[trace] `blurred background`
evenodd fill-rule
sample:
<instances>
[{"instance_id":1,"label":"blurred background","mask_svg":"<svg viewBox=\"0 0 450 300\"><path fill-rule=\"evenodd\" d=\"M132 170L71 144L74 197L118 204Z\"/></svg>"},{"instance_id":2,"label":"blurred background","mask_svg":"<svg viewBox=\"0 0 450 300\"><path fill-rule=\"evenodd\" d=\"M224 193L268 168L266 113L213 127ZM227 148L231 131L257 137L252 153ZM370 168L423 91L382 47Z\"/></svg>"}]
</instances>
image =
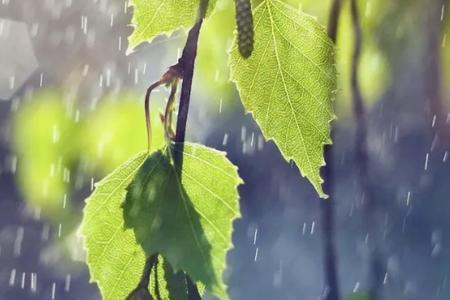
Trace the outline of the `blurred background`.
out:
<instances>
[{"instance_id":1,"label":"blurred background","mask_svg":"<svg viewBox=\"0 0 450 300\"><path fill-rule=\"evenodd\" d=\"M0 0L0 299L100 299L97 287L90 283L78 229L84 202L96 182L132 155L146 148L143 98L146 87L176 62L186 37L183 30L138 47L133 54L126 56L132 11L125 0ZM372 211L366 211L355 158L355 122L352 107L350 79L354 40L348 1L344 1L337 45L338 52L339 90L335 104L337 113L334 153L336 194L334 198L336 255L342 299L364 299L370 284L368 234L368 219L380 238L378 253L382 276L379 299L450 299L450 168L448 157L450 138L448 107L450 99L450 47L446 37L450 33L449 0L359 0L363 36L363 47L359 75L368 125L368 181L376 206ZM245 114L234 86L228 82L227 55L234 28L234 13L232 0L220 0L215 14L206 22L202 31L188 125L188 140L226 151L246 184L240 187L242 218L236 221L233 239L235 246L228 255L227 279L231 299L318 299L324 292L322 226L320 202L310 184L300 176L296 166L285 162L273 142L265 142L252 118ZM317 18L325 27L331 1L285 0ZM163 108L167 90L159 89L153 104L154 120ZM161 126L153 122L156 144L163 142Z\"/></svg>"}]
</instances>

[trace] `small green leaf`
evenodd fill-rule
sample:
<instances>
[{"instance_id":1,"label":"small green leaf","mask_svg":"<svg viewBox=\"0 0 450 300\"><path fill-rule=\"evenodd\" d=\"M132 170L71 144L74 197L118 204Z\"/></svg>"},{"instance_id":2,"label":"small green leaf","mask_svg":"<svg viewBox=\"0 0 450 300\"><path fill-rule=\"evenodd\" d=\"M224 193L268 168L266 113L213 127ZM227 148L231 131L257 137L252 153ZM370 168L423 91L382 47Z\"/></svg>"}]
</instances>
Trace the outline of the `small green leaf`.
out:
<instances>
[{"instance_id":1,"label":"small green leaf","mask_svg":"<svg viewBox=\"0 0 450 300\"><path fill-rule=\"evenodd\" d=\"M96 189L87 202L84 212L81 230L84 240L84 245L87 252L87 262L91 275L91 280L97 284L104 300L123 300L134 290L139 282L144 266L146 256L140 245L136 242L133 231L125 229L121 205L125 197L127 187L146 158L148 154L141 154L123 164L96 185ZM158 280L161 299L166 300L187 300L179 288L182 284L180 274L174 274L166 263L160 258L158 265ZM149 290L156 300L155 286L156 278L154 270L151 277Z\"/></svg>"},{"instance_id":2,"label":"small green leaf","mask_svg":"<svg viewBox=\"0 0 450 300\"><path fill-rule=\"evenodd\" d=\"M237 186L242 182L238 175L236 167L228 161L224 153L203 146L192 144L184 144L183 165L180 179L177 169L173 166L168 150L155 152L145 161L129 188L124 205L125 226L133 228L137 239L144 249L147 256L157 253L161 254L170 264L176 272L181 270L189 274L193 281L203 283L207 291L223 300L228 299L222 277L225 267L226 254L232 245L231 239L233 219L240 217Z\"/></svg>"},{"instance_id":3,"label":"small green leaf","mask_svg":"<svg viewBox=\"0 0 450 300\"><path fill-rule=\"evenodd\" d=\"M321 197L326 198L321 186L320 167L324 165L323 150L324 144L331 144L329 123L335 118L332 105L332 101L336 87L335 50L324 29L314 18L278 0L265 0L254 10L255 28L255 50L249 59L242 59L235 44L230 57L231 77L236 83L246 111L251 112L266 138L274 140L286 160L294 160L303 175L307 177Z\"/></svg>"},{"instance_id":4,"label":"small green leaf","mask_svg":"<svg viewBox=\"0 0 450 300\"><path fill-rule=\"evenodd\" d=\"M132 24L135 28L129 39L129 45L128 52L129 52L143 42L150 42L157 36L161 34L170 34L180 28L184 28L192 26L195 22L199 6L201 0L130 0L130 4L134 9L132 20ZM208 9L211 11L215 4L216 0L210 0Z\"/></svg>"}]
</instances>

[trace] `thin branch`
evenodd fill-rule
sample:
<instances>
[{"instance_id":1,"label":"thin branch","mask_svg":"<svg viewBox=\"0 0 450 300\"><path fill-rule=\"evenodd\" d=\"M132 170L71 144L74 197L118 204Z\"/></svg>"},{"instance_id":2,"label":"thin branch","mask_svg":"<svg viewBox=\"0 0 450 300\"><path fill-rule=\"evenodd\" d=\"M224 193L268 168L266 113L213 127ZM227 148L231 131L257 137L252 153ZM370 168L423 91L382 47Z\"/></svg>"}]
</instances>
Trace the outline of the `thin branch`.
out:
<instances>
[{"instance_id":1,"label":"thin branch","mask_svg":"<svg viewBox=\"0 0 450 300\"><path fill-rule=\"evenodd\" d=\"M327 29L328 35L333 42L334 43L336 43L337 39L337 35L339 22L341 8L342 4L341 0L333 0L329 16L328 28Z\"/></svg>"},{"instance_id":2,"label":"thin branch","mask_svg":"<svg viewBox=\"0 0 450 300\"><path fill-rule=\"evenodd\" d=\"M352 61L351 83L353 104L353 111L356 124L355 149L355 161L357 169L357 175L364 198L363 206L364 212L364 218L369 239L368 245L369 251L369 296L371 300L375 300L379 299L382 285L384 271L383 270L381 256L378 246L380 242L377 232L376 223L377 208L375 199L370 186L368 167L369 161L367 143L367 128L366 113L362 94L360 88L358 76L358 70L360 61L362 44L362 31L357 2L357 0L351 0L351 4L350 8L355 40Z\"/></svg>"},{"instance_id":3,"label":"thin branch","mask_svg":"<svg viewBox=\"0 0 450 300\"><path fill-rule=\"evenodd\" d=\"M146 92L145 97L144 105L147 136L147 151L150 151L152 134L151 126L150 107L150 98L151 94L154 89L162 84L162 80L159 80L150 85Z\"/></svg>"},{"instance_id":4,"label":"thin branch","mask_svg":"<svg viewBox=\"0 0 450 300\"><path fill-rule=\"evenodd\" d=\"M324 192L329 195L329 199L320 201L320 207L322 224L322 237L324 245L324 260L325 282L326 288L323 297L324 300L340 300L340 295L336 257L336 249L334 237L335 235L335 220L335 202L333 198L334 192L334 181L333 172L334 168L332 150L331 145L326 145L324 152L324 156L326 164L322 169L322 174L325 181L323 185ZM327 32L331 40L336 44L337 36L337 32L341 8L341 0L333 0L330 12ZM334 132L332 128L331 132L331 136L333 139Z\"/></svg>"},{"instance_id":5,"label":"thin branch","mask_svg":"<svg viewBox=\"0 0 450 300\"><path fill-rule=\"evenodd\" d=\"M183 154L189 108L195 62L197 54L199 36L204 17L205 18L208 6L208 0L201 0L196 23L191 29L188 34L187 40L180 59L179 60L177 65L181 71L181 75L183 80L182 85L179 108L176 127L175 146L173 153L175 167L181 179L181 173L183 161ZM186 273L186 279L188 295L188 300L200 300L201 298L197 287Z\"/></svg>"}]
</instances>

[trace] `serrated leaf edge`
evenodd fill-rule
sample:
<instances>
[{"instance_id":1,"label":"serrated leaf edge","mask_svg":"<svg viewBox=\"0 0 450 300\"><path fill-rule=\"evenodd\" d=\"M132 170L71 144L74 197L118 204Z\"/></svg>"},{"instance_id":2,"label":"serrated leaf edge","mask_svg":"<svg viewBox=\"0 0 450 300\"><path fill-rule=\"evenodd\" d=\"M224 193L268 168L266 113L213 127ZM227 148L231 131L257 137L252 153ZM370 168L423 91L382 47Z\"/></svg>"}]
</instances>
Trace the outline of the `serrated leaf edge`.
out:
<instances>
[{"instance_id":1,"label":"serrated leaf edge","mask_svg":"<svg viewBox=\"0 0 450 300\"><path fill-rule=\"evenodd\" d=\"M278 146L277 138L271 137L266 137L264 134L265 141L273 141L285 160L289 163L294 162L303 178L307 178L318 194L321 199L328 199L329 195L325 194L322 187L324 180L319 173L319 181L320 187L316 187L302 171L295 161L292 155L286 155ZM253 14L262 7L273 1L278 2L294 10L299 14L302 14L304 17L312 19L325 34L327 29L321 24L317 22L317 18L302 11L300 8L296 9L289 5L278 0L264 0L253 10ZM236 32L234 32L233 46L228 50L228 64L230 71L230 81L234 83L241 98L242 93L238 81L234 79L234 70L231 63L231 52L237 50L236 36ZM326 164L324 157L325 151L325 146L334 144L330 137L330 142L322 142L322 161L319 167L319 172ZM262 132L261 122L255 118L253 110L249 110L243 105L246 114L250 114ZM331 136L331 123L337 119L337 115L333 112L328 121L328 131ZM330 92L331 96L331 102L334 103L337 92L337 79L334 84L336 88ZM336 48L330 39L329 41L334 50L333 56L336 56ZM256 20L254 29L256 35L256 28L260 20ZM336 62L332 65L337 75L336 66ZM240 56L239 61L242 59Z\"/></svg>"}]
</instances>

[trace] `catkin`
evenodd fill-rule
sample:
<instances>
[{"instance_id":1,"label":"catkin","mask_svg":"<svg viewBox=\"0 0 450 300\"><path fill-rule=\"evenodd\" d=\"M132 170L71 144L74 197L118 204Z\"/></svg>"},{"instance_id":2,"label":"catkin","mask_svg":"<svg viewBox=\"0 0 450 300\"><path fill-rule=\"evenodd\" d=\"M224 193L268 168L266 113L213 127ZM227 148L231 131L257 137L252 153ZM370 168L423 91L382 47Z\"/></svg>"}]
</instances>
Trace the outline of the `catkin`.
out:
<instances>
[{"instance_id":1,"label":"catkin","mask_svg":"<svg viewBox=\"0 0 450 300\"><path fill-rule=\"evenodd\" d=\"M251 7L251 0L235 0L236 14L236 20L238 36L238 46L240 54L245 58L249 58L252 53L254 45L254 38L253 19Z\"/></svg>"}]
</instances>

